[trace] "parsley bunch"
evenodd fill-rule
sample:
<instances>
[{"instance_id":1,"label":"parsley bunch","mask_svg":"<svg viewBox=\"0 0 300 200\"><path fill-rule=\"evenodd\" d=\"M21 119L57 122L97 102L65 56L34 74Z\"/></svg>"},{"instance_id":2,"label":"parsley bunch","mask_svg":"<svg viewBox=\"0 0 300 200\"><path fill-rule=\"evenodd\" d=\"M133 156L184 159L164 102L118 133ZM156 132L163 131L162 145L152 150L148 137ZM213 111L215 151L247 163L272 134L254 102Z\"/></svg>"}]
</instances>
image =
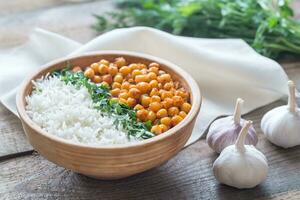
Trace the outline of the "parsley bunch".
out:
<instances>
[{"instance_id":1,"label":"parsley bunch","mask_svg":"<svg viewBox=\"0 0 300 200\"><path fill-rule=\"evenodd\" d=\"M102 15L96 15L97 22L93 27L99 32L107 31L116 28L136 26L148 26L163 30L178 35L197 37L220 38L240 38L244 40L254 48L258 52L263 55L273 58L278 58L284 55L289 55L296 56L300 54L300 23L292 18L293 14L292 10L289 5L290 0L194 0L117 0L117 6L121 9Z\"/></svg>"},{"instance_id":2,"label":"parsley bunch","mask_svg":"<svg viewBox=\"0 0 300 200\"><path fill-rule=\"evenodd\" d=\"M92 83L82 72L73 73L69 68L65 68L65 69L57 71L53 71L51 75L61 77L59 78L67 84L72 84L79 88L82 87L86 87L92 99L95 104L95 108L105 115L113 117L115 119L114 124L117 127L121 127L127 132L128 136L132 136L137 138L147 139L156 136L149 131L152 125L150 120L144 123L137 121L136 112L135 110L124 104L122 104L117 101L111 100L111 96L109 90L109 88L104 85Z\"/></svg>"}]
</instances>

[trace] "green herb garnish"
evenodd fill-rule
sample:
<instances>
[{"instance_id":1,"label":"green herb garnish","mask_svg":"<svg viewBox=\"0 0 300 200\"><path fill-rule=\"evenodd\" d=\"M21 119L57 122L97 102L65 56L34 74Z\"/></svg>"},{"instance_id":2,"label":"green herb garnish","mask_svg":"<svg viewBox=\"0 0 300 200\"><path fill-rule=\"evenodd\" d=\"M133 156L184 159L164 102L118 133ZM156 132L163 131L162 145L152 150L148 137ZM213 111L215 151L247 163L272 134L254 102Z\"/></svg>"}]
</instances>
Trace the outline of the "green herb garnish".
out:
<instances>
[{"instance_id":1,"label":"green herb garnish","mask_svg":"<svg viewBox=\"0 0 300 200\"><path fill-rule=\"evenodd\" d=\"M92 99L95 104L95 108L103 113L108 116L111 116L115 118L114 125L117 127L122 127L127 132L128 136L132 136L137 138L147 139L156 136L149 131L151 127L151 121L144 122L137 122L136 111L128 106L120 103L111 99L111 94L110 96L109 88L104 85L92 83L82 72L78 72L74 73L68 68L62 69L64 70L56 71L52 72L51 76L58 76L63 81L67 84L72 84L79 88L82 87L86 87Z\"/></svg>"},{"instance_id":2,"label":"green herb garnish","mask_svg":"<svg viewBox=\"0 0 300 200\"><path fill-rule=\"evenodd\" d=\"M278 58L283 55L291 55L296 56L300 54L300 23L292 18L293 14L292 10L289 5L290 0L195 0L117 0L117 4L121 10L111 12L104 16L96 15L97 21L94 27L97 31L102 32L117 28L136 26L149 26L179 35L198 37L221 38L241 38L251 45L255 50L263 55L274 58Z\"/></svg>"}]
</instances>

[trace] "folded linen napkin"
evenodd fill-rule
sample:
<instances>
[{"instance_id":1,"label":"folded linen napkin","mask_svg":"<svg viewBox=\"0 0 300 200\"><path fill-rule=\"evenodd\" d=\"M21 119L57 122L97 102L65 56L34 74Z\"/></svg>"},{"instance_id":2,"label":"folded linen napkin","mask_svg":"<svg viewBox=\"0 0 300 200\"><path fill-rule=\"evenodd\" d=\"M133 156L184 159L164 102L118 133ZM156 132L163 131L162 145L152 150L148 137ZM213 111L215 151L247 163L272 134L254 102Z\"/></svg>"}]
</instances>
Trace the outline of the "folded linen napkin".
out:
<instances>
[{"instance_id":1,"label":"folded linen napkin","mask_svg":"<svg viewBox=\"0 0 300 200\"><path fill-rule=\"evenodd\" d=\"M176 36L155 29L143 27L136 27L132 28L118 29L106 33L85 44L81 44L59 35L45 30L39 29L34 30L30 36L29 41L25 45L5 54L0 54L0 101L10 110L17 115L15 105L15 97L18 86L27 75L47 62L57 58L69 55L74 55L90 51L103 50L122 50L133 51L153 55L170 61L176 64L191 74L198 83L204 98L201 110L198 116L193 133L187 144L188 145L194 142L201 137L210 123L218 116L232 114L237 96L243 98L245 102L243 113L245 113L276 100L286 95L288 91L286 86L287 76L279 64L272 60L258 54L242 40L238 39L202 39Z\"/></svg>"}]
</instances>

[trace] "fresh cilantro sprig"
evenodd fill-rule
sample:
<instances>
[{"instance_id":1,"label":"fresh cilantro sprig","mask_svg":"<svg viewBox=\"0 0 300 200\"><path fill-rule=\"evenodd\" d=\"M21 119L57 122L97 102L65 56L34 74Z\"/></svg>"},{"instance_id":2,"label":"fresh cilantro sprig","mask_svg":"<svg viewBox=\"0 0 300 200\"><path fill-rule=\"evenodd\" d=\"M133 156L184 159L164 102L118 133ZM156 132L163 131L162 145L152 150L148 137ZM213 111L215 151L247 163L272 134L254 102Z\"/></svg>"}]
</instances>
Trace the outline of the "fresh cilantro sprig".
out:
<instances>
[{"instance_id":1,"label":"fresh cilantro sprig","mask_svg":"<svg viewBox=\"0 0 300 200\"><path fill-rule=\"evenodd\" d=\"M69 68L65 68L65 69L52 72L51 75L61 77L59 78L67 84L72 84L79 88L82 87L86 87L95 105L94 108L100 111L106 115L111 116L115 119L113 124L117 127L122 127L127 133L129 138L131 136L137 138L147 139L156 136L149 131L152 125L150 120L144 123L138 121L136 115L136 111L128 106L124 104L119 103L118 101L112 100L108 87L104 85L100 84L96 84L90 81L82 72L78 72L74 73Z\"/></svg>"}]
</instances>

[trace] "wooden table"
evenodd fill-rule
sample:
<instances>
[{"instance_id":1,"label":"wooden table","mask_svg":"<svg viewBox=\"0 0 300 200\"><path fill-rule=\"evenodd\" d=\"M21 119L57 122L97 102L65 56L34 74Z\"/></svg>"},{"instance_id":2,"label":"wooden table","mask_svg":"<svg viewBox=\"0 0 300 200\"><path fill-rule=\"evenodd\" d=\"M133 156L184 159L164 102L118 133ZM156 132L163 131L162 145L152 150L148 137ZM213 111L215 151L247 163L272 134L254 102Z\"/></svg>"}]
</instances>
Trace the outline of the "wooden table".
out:
<instances>
[{"instance_id":1,"label":"wooden table","mask_svg":"<svg viewBox=\"0 0 300 200\"><path fill-rule=\"evenodd\" d=\"M270 169L267 180L256 188L245 190L239 190L219 184L215 179L212 173L212 164L217 155L211 151L203 140L199 141L183 150L179 154L162 166L132 177L115 181L105 181L95 180L72 172L49 162L33 151L25 137L19 120L0 104L0 199L128 199L300 199L300 146L286 150L271 145L264 137L259 126L262 115L271 108L284 104L284 101L278 101L249 113L245 117L254 121L255 127L258 131L259 137L258 147L268 158ZM0 2L0 43L2 50L18 45L26 41L28 34L33 27L38 26L64 35L82 42L87 41L97 35L89 28L94 22L91 13L99 13L112 9L111 1L96 1L74 4L64 2L60 0L12 0ZM284 68L291 79L295 81L300 90L300 63L294 62L292 63L283 63ZM295 8L299 7L299 0L295 4ZM295 14L299 16L299 11Z\"/></svg>"}]
</instances>

